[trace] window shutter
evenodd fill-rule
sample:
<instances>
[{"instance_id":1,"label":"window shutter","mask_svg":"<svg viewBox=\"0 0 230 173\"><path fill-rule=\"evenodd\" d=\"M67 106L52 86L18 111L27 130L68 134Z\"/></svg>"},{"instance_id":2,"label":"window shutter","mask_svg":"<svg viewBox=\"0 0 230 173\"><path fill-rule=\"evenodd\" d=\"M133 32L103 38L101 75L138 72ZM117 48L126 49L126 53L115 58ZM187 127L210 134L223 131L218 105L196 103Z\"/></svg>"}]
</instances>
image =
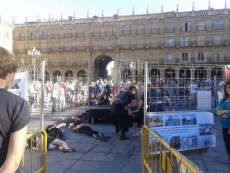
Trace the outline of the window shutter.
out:
<instances>
[{"instance_id":1,"label":"window shutter","mask_svg":"<svg viewBox=\"0 0 230 173\"><path fill-rule=\"evenodd\" d=\"M191 31L190 25L190 21L188 24L188 31Z\"/></svg>"}]
</instances>

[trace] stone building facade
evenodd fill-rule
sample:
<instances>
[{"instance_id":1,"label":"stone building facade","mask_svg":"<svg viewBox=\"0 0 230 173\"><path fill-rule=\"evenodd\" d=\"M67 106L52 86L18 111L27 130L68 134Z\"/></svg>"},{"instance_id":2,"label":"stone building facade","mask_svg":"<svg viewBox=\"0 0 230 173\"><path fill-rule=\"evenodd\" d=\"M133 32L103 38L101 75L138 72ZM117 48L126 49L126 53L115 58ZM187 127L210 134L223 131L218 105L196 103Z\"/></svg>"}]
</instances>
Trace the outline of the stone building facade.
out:
<instances>
[{"instance_id":1,"label":"stone building facade","mask_svg":"<svg viewBox=\"0 0 230 173\"><path fill-rule=\"evenodd\" d=\"M63 78L74 77L82 77L87 76L93 79L100 77L106 77L106 66L109 62L114 61L114 67L115 81L131 78L138 80L142 78L144 74L144 62L148 61L151 66L149 71L151 76L156 76L162 78L209 78L216 76L222 78L224 75L224 67L230 60L230 10L226 8L222 9L214 9L210 8L207 10L195 11L193 6L193 11L181 12L177 11L167 12L156 13L150 14L136 15L120 16L118 13L112 17L101 17L95 16L91 18L77 19L73 16L66 20L62 19L56 20L49 19L45 21L38 20L34 22L26 22L22 24L14 24L13 35L13 50L22 66L30 65L32 60L27 51L34 47L41 52L41 56L37 57L35 61L38 65L43 58L46 62L46 75L51 78L54 76L62 76Z\"/></svg>"}]
</instances>

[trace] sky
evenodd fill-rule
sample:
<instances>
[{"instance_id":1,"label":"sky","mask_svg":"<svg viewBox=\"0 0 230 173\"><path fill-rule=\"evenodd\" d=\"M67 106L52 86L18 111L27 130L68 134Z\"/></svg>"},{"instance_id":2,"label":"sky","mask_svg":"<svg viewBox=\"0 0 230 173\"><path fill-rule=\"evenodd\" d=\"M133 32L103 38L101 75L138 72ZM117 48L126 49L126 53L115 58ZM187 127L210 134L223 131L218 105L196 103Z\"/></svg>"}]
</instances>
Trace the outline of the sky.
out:
<instances>
[{"instance_id":1,"label":"sky","mask_svg":"<svg viewBox=\"0 0 230 173\"><path fill-rule=\"evenodd\" d=\"M99 17L102 16L102 9L105 16L112 16L117 13L117 9L119 9L119 15L131 15L134 7L134 14L145 14L147 11L147 5L149 13L157 13L161 12L161 7L163 4L163 11L176 11L177 5L178 3L179 11L192 11L192 4L194 3L195 10L204 10L208 9L209 1L212 8L217 9L224 8L225 4L225 0L0 0L0 12L2 20L7 22L11 22L13 17L15 17L15 23L25 23L27 15L28 22L36 21L39 14L39 19L45 20L43 19L49 20L49 13L52 19L60 19L62 14L63 19L68 19L69 16L73 16L74 11L76 18L87 18L87 11L89 11L89 17L96 15ZM230 8L230 0L226 0L227 2L227 7Z\"/></svg>"},{"instance_id":2,"label":"sky","mask_svg":"<svg viewBox=\"0 0 230 173\"><path fill-rule=\"evenodd\" d=\"M112 15L117 14L117 9L119 9L119 15L131 15L134 7L134 14L146 14L148 6L149 13L157 13L161 12L161 6L163 6L163 12L172 11L176 11L178 3L178 7L179 11L191 11L193 3L195 10L207 10L210 2L210 7L216 9L223 9L225 6L225 0L0 0L0 9L1 19L6 22L11 23L13 18L15 18L15 24L24 23L26 20L26 16L28 22L32 22L37 20L37 18L44 20L49 20L49 13L51 19L60 19L62 14L62 19L68 19L69 16L73 16L73 13L75 13L75 18L87 18L87 11L89 11L89 17L96 15L100 18L102 15L102 10L105 17L114 16ZM112 61L107 67L110 74L110 67L114 65ZM227 4L227 8L230 8L230 0L226 0Z\"/></svg>"}]
</instances>

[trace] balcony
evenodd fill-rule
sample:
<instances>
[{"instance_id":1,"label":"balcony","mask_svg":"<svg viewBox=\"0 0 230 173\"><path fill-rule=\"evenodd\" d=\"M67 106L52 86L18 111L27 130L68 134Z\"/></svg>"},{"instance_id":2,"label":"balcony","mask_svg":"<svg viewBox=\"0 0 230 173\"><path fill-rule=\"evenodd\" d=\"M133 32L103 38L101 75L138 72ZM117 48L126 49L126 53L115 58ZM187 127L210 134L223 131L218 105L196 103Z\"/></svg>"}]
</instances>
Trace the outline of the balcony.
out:
<instances>
[{"instance_id":1,"label":"balcony","mask_svg":"<svg viewBox=\"0 0 230 173\"><path fill-rule=\"evenodd\" d=\"M173 47L175 47L175 46L174 42L167 42L165 43L165 47L171 48L170 47L172 48Z\"/></svg>"},{"instance_id":2,"label":"balcony","mask_svg":"<svg viewBox=\"0 0 230 173\"><path fill-rule=\"evenodd\" d=\"M113 35L113 31L112 30L110 31L105 31L105 36L112 36Z\"/></svg>"},{"instance_id":3,"label":"balcony","mask_svg":"<svg viewBox=\"0 0 230 173\"><path fill-rule=\"evenodd\" d=\"M197 31L206 31L207 29L207 25L197 25L196 28Z\"/></svg>"},{"instance_id":4,"label":"balcony","mask_svg":"<svg viewBox=\"0 0 230 173\"><path fill-rule=\"evenodd\" d=\"M39 36L40 40L47 39L48 39L48 35L41 35Z\"/></svg>"},{"instance_id":5,"label":"balcony","mask_svg":"<svg viewBox=\"0 0 230 173\"><path fill-rule=\"evenodd\" d=\"M208 63L222 64L227 62L230 61L230 57L218 57L220 58L216 57L208 57L207 60Z\"/></svg>"},{"instance_id":6,"label":"balcony","mask_svg":"<svg viewBox=\"0 0 230 173\"><path fill-rule=\"evenodd\" d=\"M223 30L223 24L215 24L213 25L212 26L213 30Z\"/></svg>"},{"instance_id":7,"label":"balcony","mask_svg":"<svg viewBox=\"0 0 230 173\"><path fill-rule=\"evenodd\" d=\"M83 32L78 32L80 33L76 33L76 37L85 37L85 33Z\"/></svg>"},{"instance_id":8,"label":"balcony","mask_svg":"<svg viewBox=\"0 0 230 173\"><path fill-rule=\"evenodd\" d=\"M17 39L19 41L24 41L25 40L25 36L18 36Z\"/></svg>"},{"instance_id":9,"label":"balcony","mask_svg":"<svg viewBox=\"0 0 230 173\"><path fill-rule=\"evenodd\" d=\"M182 26L184 27L180 27L180 32L190 32L191 30L191 26L186 26L188 27Z\"/></svg>"},{"instance_id":10,"label":"balcony","mask_svg":"<svg viewBox=\"0 0 230 173\"><path fill-rule=\"evenodd\" d=\"M23 49L15 49L14 52L18 54L23 53L28 53Z\"/></svg>"},{"instance_id":11,"label":"balcony","mask_svg":"<svg viewBox=\"0 0 230 173\"><path fill-rule=\"evenodd\" d=\"M165 32L168 33L174 33L175 31L175 27L165 27Z\"/></svg>"},{"instance_id":12,"label":"balcony","mask_svg":"<svg viewBox=\"0 0 230 173\"><path fill-rule=\"evenodd\" d=\"M156 27L157 28L150 28L150 32L148 33L153 34L160 33L160 28Z\"/></svg>"},{"instance_id":13,"label":"balcony","mask_svg":"<svg viewBox=\"0 0 230 173\"><path fill-rule=\"evenodd\" d=\"M64 36L64 38L72 38L73 37L72 33L65 33Z\"/></svg>"},{"instance_id":14,"label":"balcony","mask_svg":"<svg viewBox=\"0 0 230 173\"><path fill-rule=\"evenodd\" d=\"M101 36L101 34L98 30L98 32L92 32L91 35L93 37L97 37Z\"/></svg>"},{"instance_id":15,"label":"balcony","mask_svg":"<svg viewBox=\"0 0 230 173\"><path fill-rule=\"evenodd\" d=\"M122 35L130 35L131 34L131 30L122 30Z\"/></svg>"},{"instance_id":16,"label":"balcony","mask_svg":"<svg viewBox=\"0 0 230 173\"><path fill-rule=\"evenodd\" d=\"M143 27L142 29L140 28L138 29L136 29L136 34L139 35L145 34L145 29Z\"/></svg>"}]
</instances>

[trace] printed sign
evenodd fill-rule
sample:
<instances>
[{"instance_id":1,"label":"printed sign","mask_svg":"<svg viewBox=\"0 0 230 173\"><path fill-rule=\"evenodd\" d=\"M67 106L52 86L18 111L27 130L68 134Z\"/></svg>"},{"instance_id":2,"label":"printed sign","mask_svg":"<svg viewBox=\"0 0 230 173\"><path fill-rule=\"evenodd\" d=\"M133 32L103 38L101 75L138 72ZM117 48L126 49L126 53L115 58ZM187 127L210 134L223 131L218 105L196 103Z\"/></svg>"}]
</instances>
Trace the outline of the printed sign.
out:
<instances>
[{"instance_id":1,"label":"printed sign","mask_svg":"<svg viewBox=\"0 0 230 173\"><path fill-rule=\"evenodd\" d=\"M13 83L10 89L8 90L11 92L25 99L26 99L27 85L27 72L23 72L21 73L17 73L15 74L15 78Z\"/></svg>"},{"instance_id":2,"label":"printed sign","mask_svg":"<svg viewBox=\"0 0 230 173\"><path fill-rule=\"evenodd\" d=\"M214 123L213 114L209 112L189 112L180 112L172 113L168 112L156 113L148 113L149 119L149 125L150 129L160 135L169 145L178 150L181 151L196 149L210 147L215 147L216 143L216 138L214 128ZM155 139L151 139L150 142L152 141Z\"/></svg>"}]
</instances>

